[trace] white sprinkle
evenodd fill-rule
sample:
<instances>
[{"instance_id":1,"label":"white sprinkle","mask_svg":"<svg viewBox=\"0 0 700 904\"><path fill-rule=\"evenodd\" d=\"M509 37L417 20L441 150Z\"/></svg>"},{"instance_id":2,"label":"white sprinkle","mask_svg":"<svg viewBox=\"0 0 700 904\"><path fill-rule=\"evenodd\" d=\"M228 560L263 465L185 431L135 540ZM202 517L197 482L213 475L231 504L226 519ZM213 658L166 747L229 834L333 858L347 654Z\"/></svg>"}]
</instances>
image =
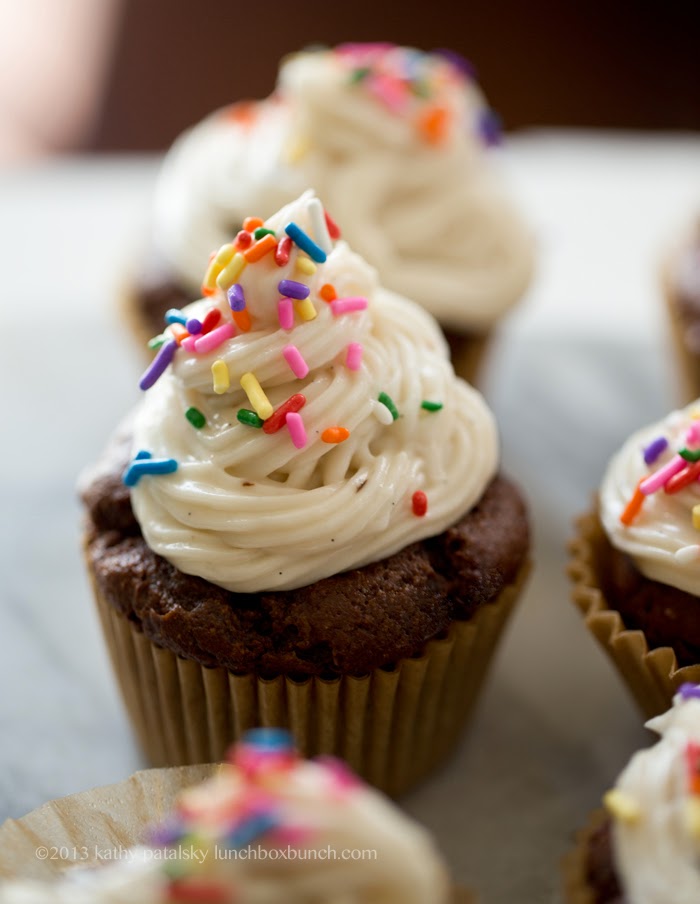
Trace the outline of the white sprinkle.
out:
<instances>
[{"instance_id":1,"label":"white sprinkle","mask_svg":"<svg viewBox=\"0 0 700 904\"><path fill-rule=\"evenodd\" d=\"M675 552L675 558L682 564L687 564L693 562L700 557L700 545L695 544L683 547Z\"/></svg>"},{"instance_id":2,"label":"white sprinkle","mask_svg":"<svg viewBox=\"0 0 700 904\"><path fill-rule=\"evenodd\" d=\"M387 406L376 400L371 400L372 413L380 423L387 426L393 423L393 415Z\"/></svg>"},{"instance_id":3,"label":"white sprinkle","mask_svg":"<svg viewBox=\"0 0 700 904\"><path fill-rule=\"evenodd\" d=\"M325 219L323 207L319 198L312 198L308 204L308 209L311 221L312 230L315 240L320 247L328 254L332 251L332 243Z\"/></svg>"}]
</instances>

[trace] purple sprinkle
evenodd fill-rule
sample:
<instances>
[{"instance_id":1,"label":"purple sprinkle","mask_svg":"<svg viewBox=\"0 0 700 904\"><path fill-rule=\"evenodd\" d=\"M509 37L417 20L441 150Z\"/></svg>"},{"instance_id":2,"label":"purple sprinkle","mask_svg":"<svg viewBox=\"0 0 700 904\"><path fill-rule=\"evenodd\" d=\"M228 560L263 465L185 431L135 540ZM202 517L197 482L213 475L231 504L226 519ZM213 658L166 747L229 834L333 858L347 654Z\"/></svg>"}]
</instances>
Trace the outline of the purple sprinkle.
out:
<instances>
[{"instance_id":1,"label":"purple sprinkle","mask_svg":"<svg viewBox=\"0 0 700 904\"><path fill-rule=\"evenodd\" d=\"M146 390L152 387L157 381L171 362L177 348L177 342L173 339L164 343L159 350L156 356L139 381L139 386L142 390Z\"/></svg>"},{"instance_id":2,"label":"purple sprinkle","mask_svg":"<svg viewBox=\"0 0 700 904\"><path fill-rule=\"evenodd\" d=\"M308 286L302 283L286 279L280 281L278 285L278 290L282 296L289 297L296 299L302 300L308 297L310 290Z\"/></svg>"},{"instance_id":3,"label":"purple sprinkle","mask_svg":"<svg viewBox=\"0 0 700 904\"><path fill-rule=\"evenodd\" d=\"M456 51L446 48L438 48L432 52L439 55L446 59L459 71L468 78L476 79L477 73L476 68L472 62Z\"/></svg>"},{"instance_id":4,"label":"purple sprinkle","mask_svg":"<svg viewBox=\"0 0 700 904\"><path fill-rule=\"evenodd\" d=\"M664 437L658 437L643 450L644 461L646 465L652 465L668 447L668 440Z\"/></svg>"},{"instance_id":5,"label":"purple sprinkle","mask_svg":"<svg viewBox=\"0 0 700 904\"><path fill-rule=\"evenodd\" d=\"M190 335L196 335L200 333L202 329L202 324L200 320L194 317L188 319L186 323L186 328Z\"/></svg>"},{"instance_id":6,"label":"purple sprinkle","mask_svg":"<svg viewBox=\"0 0 700 904\"><path fill-rule=\"evenodd\" d=\"M489 147L497 146L502 142L502 131L501 120L497 113L489 108L484 108L479 115L478 128L478 132L485 144Z\"/></svg>"},{"instance_id":7,"label":"purple sprinkle","mask_svg":"<svg viewBox=\"0 0 700 904\"><path fill-rule=\"evenodd\" d=\"M175 844L183 839L187 834L186 830L179 821L172 819L154 828L148 833L149 841L152 846L161 847L169 846Z\"/></svg>"},{"instance_id":8,"label":"purple sprinkle","mask_svg":"<svg viewBox=\"0 0 700 904\"><path fill-rule=\"evenodd\" d=\"M246 306L246 302L243 287L238 283L234 283L227 291L227 296L231 310L236 312L244 310Z\"/></svg>"},{"instance_id":9,"label":"purple sprinkle","mask_svg":"<svg viewBox=\"0 0 700 904\"><path fill-rule=\"evenodd\" d=\"M685 682L679 686L678 692L683 699L686 700L694 698L696 699L700 699L700 685L694 684L689 682Z\"/></svg>"}]
</instances>

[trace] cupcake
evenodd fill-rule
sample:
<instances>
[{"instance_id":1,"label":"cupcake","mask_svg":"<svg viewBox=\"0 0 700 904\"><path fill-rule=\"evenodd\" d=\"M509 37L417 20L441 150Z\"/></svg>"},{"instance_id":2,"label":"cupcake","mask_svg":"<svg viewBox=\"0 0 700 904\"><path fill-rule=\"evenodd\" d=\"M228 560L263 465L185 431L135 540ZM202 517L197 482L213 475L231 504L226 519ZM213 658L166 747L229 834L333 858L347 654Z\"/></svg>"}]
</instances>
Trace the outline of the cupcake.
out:
<instances>
[{"instance_id":1,"label":"cupcake","mask_svg":"<svg viewBox=\"0 0 700 904\"><path fill-rule=\"evenodd\" d=\"M353 248L378 269L384 286L424 305L448 332L457 368L472 381L486 338L497 320L522 296L532 274L533 252L531 237L502 188L486 151L497 138L496 119L485 103L468 62L451 52L426 53L389 44L347 44L336 48L295 54L282 61L276 92L263 102L237 104L214 113L180 137L166 157L157 186L152 227L153 251L128 296L129 317L143 343L159 330L165 311L200 297L201 276L210 250L233 240L251 211L264 219L311 187L323 198Z\"/></svg>"},{"instance_id":2,"label":"cupcake","mask_svg":"<svg viewBox=\"0 0 700 904\"><path fill-rule=\"evenodd\" d=\"M700 217L693 228L688 231L683 240L674 250L667 261L664 272L664 286L676 357L680 364L683 393L686 399L694 399L700 395Z\"/></svg>"},{"instance_id":3,"label":"cupcake","mask_svg":"<svg viewBox=\"0 0 700 904\"><path fill-rule=\"evenodd\" d=\"M453 747L527 571L529 538L525 506L517 489L498 473L498 441L493 417L478 393L454 375L441 331L424 309L378 285L375 272L344 241L331 238L320 202L310 191L269 219L251 241L224 246L213 257L204 281L209 296L170 316L159 351L141 381L145 399L83 483L86 560L115 669L138 736L150 760L158 766L215 761L244 729L261 725L291 728L303 754L336 753L370 781L396 795L426 775Z\"/></svg>"},{"instance_id":4,"label":"cupcake","mask_svg":"<svg viewBox=\"0 0 700 904\"><path fill-rule=\"evenodd\" d=\"M108 833L108 843L94 843L104 827L100 826L86 839L78 836L78 844L56 845L56 839L33 834L33 849L38 838L48 849L61 847L77 853L78 864L59 877L43 878L17 876L0 883L0 904L166 904L339 904L365 904L373 901L400 904L454 904L468 900L466 893L449 887L446 867L427 832L398 810L388 799L360 782L341 762L328 757L311 762L299 758L284 731L252 731L205 782L184 788L177 796L170 814L158 825L145 826L143 816L152 822L156 816L137 801L138 813L131 821L129 846ZM142 786L148 791L156 777L145 774ZM117 802L116 824L124 817Z\"/></svg>"},{"instance_id":5,"label":"cupcake","mask_svg":"<svg viewBox=\"0 0 700 904\"><path fill-rule=\"evenodd\" d=\"M700 695L700 685L684 684L675 698L672 709L646 724L661 737L652 748L636 753L620 776L615 787L604 796L605 809L592 815L587 826L579 835L576 848L565 860L566 904L670 904L693 904L700 899Z\"/></svg>"},{"instance_id":6,"label":"cupcake","mask_svg":"<svg viewBox=\"0 0 700 904\"><path fill-rule=\"evenodd\" d=\"M675 692L683 681L700 681L700 621L698 617L700 581L700 402L695 403L634 434L609 463L594 510L579 520L577 537L572 545L570 573L574 583L574 600L586 618L586 623L617 666L647 717L667 710Z\"/></svg>"}]
</instances>

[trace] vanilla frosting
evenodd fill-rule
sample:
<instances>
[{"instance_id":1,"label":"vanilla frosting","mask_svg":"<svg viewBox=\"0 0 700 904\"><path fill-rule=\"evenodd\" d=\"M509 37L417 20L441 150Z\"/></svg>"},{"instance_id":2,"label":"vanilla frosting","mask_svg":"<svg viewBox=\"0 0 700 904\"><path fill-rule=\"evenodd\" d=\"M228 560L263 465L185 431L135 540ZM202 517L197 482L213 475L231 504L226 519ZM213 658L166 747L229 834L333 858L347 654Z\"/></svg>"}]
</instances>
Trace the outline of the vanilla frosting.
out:
<instances>
[{"instance_id":1,"label":"vanilla frosting","mask_svg":"<svg viewBox=\"0 0 700 904\"><path fill-rule=\"evenodd\" d=\"M627 901L631 904L696 904L700 899L700 836L692 830L693 815L689 808L697 808L699 798L691 789L688 750L688 744L700 745L700 699L693 697L686 699L677 694L671 710L646 724L662 737L652 748L636 753L617 781L616 789L634 809L634 815L613 819L613 844L615 865Z\"/></svg>"},{"instance_id":2,"label":"vanilla frosting","mask_svg":"<svg viewBox=\"0 0 700 904\"><path fill-rule=\"evenodd\" d=\"M474 81L445 56L387 45L353 45L338 49L295 54L282 62L276 94L236 115L236 108L216 112L181 136L166 157L156 192L154 238L161 257L194 296L210 250L232 239L244 216L254 213L265 218L311 186L339 221L351 246L379 270L384 286L421 303L446 325L469 330L484 330L521 296L531 276L533 252L531 237L502 189L483 148L480 126L489 112ZM430 141L417 125L432 115L439 116L440 130Z\"/></svg>"},{"instance_id":3,"label":"vanilla frosting","mask_svg":"<svg viewBox=\"0 0 700 904\"><path fill-rule=\"evenodd\" d=\"M447 872L428 834L380 794L359 782L342 763L328 759L303 761L279 744L279 730L252 731L211 779L180 794L173 816L154 834L156 846L125 850L120 861L99 870L77 869L54 884L18 881L0 884L0 904L158 904L176 899L167 893L177 887L177 900L188 901L187 890L192 889L192 902L202 900L202 886L212 889L211 900L234 904L445 904L448 896Z\"/></svg>"},{"instance_id":4,"label":"vanilla frosting","mask_svg":"<svg viewBox=\"0 0 700 904\"><path fill-rule=\"evenodd\" d=\"M640 572L650 579L664 583L696 595L700 595L700 530L693 525L693 508L700 503L700 485L696 479L676 493L669 493L662 487L646 496L639 512L628 525L621 522L621 516L634 494L640 480L651 476L678 458L678 450L688 447L693 451L700 446L700 437L688 439L688 430L698 423L697 416L700 412L700 402L695 402L682 410L673 412L663 419L633 434L611 461L601 484L599 501L601 519L611 543L617 548L629 554ZM664 438L668 446L650 466L645 463L643 452L652 442Z\"/></svg>"},{"instance_id":5,"label":"vanilla frosting","mask_svg":"<svg viewBox=\"0 0 700 904\"><path fill-rule=\"evenodd\" d=\"M205 355L178 350L171 366L147 393L134 422L134 450L177 461L175 473L144 476L132 490L132 506L149 547L183 571L237 592L291 589L387 557L415 541L441 533L477 503L498 467L498 443L494 420L480 395L453 374L444 340L434 320L417 305L378 287L375 272L342 241L329 242L327 260L311 275L301 275L296 264L301 252L295 245L287 265L278 267L272 253L245 268L239 278L252 326ZM237 421L237 411L251 408L239 378L253 372L274 409L299 392L307 401L300 413L307 439L298 449L287 426L272 434ZM302 281L309 289L315 317L304 322L297 314L294 329L282 329L277 315L282 280ZM312 209L319 202L308 192L265 223L280 237L289 221L313 235ZM221 292L186 308L185 317L201 316L216 307L228 323L232 314ZM320 294L330 284L340 298L361 298L367 308L338 315ZM310 370L305 378L296 378L282 352L292 343ZM230 378L230 389L220 394L213 389L212 364L221 360ZM324 442L324 430L337 425L350 433L343 443ZM206 427L196 430L184 415L191 406L206 417ZM361 365L354 371L347 364L348 346L361 346ZM425 494L428 510L422 517L413 511L416 492ZM379 398L386 393L400 415L396 420ZM439 411L425 411L423 401L442 404Z\"/></svg>"}]
</instances>

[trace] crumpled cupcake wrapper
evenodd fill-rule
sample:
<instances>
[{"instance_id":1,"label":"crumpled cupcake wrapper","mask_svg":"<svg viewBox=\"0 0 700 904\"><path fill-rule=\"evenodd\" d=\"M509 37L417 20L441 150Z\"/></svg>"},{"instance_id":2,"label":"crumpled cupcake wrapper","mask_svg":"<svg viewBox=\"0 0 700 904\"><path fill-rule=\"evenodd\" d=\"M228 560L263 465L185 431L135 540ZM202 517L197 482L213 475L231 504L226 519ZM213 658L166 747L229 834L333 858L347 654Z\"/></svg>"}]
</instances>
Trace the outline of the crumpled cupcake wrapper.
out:
<instances>
[{"instance_id":1,"label":"crumpled cupcake wrapper","mask_svg":"<svg viewBox=\"0 0 700 904\"><path fill-rule=\"evenodd\" d=\"M497 643L530 567L525 564L513 585L506 587L495 601L481 606L471 620L454 623L444 639L429 641L422 656L401 660L393 669L378 669L363 677L344 676L331 680L312 677L301 681L282 676L266 680L253 674L234 674L223 668L206 668L156 645L105 600L93 579L93 588L111 659L132 724L149 761L156 766L221 761L228 746L250 727L273 726L291 729L302 755L332 754L343 758L365 780L392 795L400 795L434 769L452 751L477 696Z\"/></svg>"},{"instance_id":2,"label":"crumpled cupcake wrapper","mask_svg":"<svg viewBox=\"0 0 700 904\"><path fill-rule=\"evenodd\" d=\"M670 709L673 697L680 685L685 682L700 683L700 663L679 668L675 653L671 647L659 647L650 649L644 631L627 629L618 611L610 608L601 588L597 565L600 550L605 542L605 533L596 512L592 512L579 518L576 524L577 535L570 545L570 559L568 573L573 582L573 600L583 615L586 625L616 666L647 719Z\"/></svg>"},{"instance_id":3,"label":"crumpled cupcake wrapper","mask_svg":"<svg viewBox=\"0 0 700 904\"><path fill-rule=\"evenodd\" d=\"M165 818L172 809L177 795L184 789L209 777L217 769L215 765L206 765L144 770L119 783L87 791L47 803L19 820L7 820L0 828L0 879L31 879L49 881L59 878L60 874L73 866L87 867L99 865L99 851L113 851L143 843L148 829ZM476 904L476 900L467 889L455 887L451 904ZM56 856L41 860L37 855L37 847L57 850Z\"/></svg>"},{"instance_id":4,"label":"crumpled cupcake wrapper","mask_svg":"<svg viewBox=\"0 0 700 904\"><path fill-rule=\"evenodd\" d=\"M595 810L590 816L587 825L577 833L575 846L564 858L562 862L563 886L563 896L564 904L595 904L595 896L594 891L588 883L587 876L587 863L589 843L590 839L608 817L604 809Z\"/></svg>"}]
</instances>

